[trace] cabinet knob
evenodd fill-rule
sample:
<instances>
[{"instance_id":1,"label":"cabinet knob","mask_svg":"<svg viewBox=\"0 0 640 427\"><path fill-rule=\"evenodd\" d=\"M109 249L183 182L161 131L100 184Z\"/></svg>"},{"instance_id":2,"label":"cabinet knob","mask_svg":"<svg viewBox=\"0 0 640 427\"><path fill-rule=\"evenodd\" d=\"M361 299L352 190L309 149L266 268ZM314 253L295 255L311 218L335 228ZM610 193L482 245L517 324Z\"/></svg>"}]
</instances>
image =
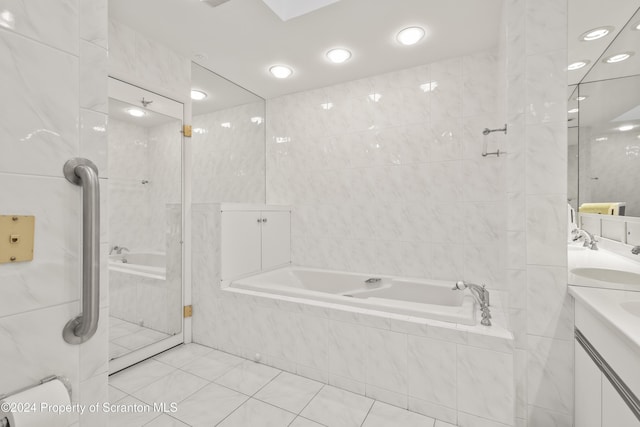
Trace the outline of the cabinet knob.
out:
<instances>
[{"instance_id":1,"label":"cabinet knob","mask_svg":"<svg viewBox=\"0 0 640 427\"><path fill-rule=\"evenodd\" d=\"M268 222L267 221L267 218L263 218L262 221L264 223Z\"/></svg>"},{"instance_id":2,"label":"cabinet knob","mask_svg":"<svg viewBox=\"0 0 640 427\"><path fill-rule=\"evenodd\" d=\"M259 217L257 220L258 223L261 223L262 221L261 217L260 219Z\"/></svg>"}]
</instances>

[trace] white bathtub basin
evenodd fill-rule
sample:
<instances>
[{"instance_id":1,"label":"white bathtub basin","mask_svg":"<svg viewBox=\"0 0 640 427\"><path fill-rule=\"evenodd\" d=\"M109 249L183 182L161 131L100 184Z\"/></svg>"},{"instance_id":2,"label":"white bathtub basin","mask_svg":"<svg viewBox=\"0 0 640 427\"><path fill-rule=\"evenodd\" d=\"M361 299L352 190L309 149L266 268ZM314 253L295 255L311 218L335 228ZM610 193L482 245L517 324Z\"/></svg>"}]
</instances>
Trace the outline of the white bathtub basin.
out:
<instances>
[{"instance_id":1,"label":"white bathtub basin","mask_svg":"<svg viewBox=\"0 0 640 427\"><path fill-rule=\"evenodd\" d=\"M109 256L109 269L115 271L126 273L141 275L148 275L151 277L164 279L166 276L166 255L163 253L149 252L131 252L133 253L113 254Z\"/></svg>"},{"instance_id":2,"label":"white bathtub basin","mask_svg":"<svg viewBox=\"0 0 640 427\"><path fill-rule=\"evenodd\" d=\"M366 284L366 280L373 276L367 275L291 266L236 280L230 283L229 287L267 293L357 307L468 325L476 325L475 302L469 291L452 291L453 283L436 280L416 279L404 279L385 276L375 276L382 280L373 284Z\"/></svg>"}]
</instances>

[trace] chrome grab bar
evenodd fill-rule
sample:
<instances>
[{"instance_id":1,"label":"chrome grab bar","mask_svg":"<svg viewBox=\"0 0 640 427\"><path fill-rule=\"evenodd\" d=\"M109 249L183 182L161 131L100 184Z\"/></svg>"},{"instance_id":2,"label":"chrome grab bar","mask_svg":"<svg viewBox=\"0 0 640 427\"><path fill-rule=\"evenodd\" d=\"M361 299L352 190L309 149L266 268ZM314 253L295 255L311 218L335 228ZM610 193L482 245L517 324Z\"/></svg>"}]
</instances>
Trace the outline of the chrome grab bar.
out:
<instances>
[{"instance_id":1,"label":"chrome grab bar","mask_svg":"<svg viewBox=\"0 0 640 427\"><path fill-rule=\"evenodd\" d=\"M82 259L83 265L82 310L81 314L68 322L63 329L63 337L68 344L80 344L90 339L95 333L98 327L100 295L99 289L100 243L100 203L98 169L91 161L81 158L73 158L66 162L63 169L64 175L69 182L82 187L83 199L83 239Z\"/></svg>"}]
</instances>

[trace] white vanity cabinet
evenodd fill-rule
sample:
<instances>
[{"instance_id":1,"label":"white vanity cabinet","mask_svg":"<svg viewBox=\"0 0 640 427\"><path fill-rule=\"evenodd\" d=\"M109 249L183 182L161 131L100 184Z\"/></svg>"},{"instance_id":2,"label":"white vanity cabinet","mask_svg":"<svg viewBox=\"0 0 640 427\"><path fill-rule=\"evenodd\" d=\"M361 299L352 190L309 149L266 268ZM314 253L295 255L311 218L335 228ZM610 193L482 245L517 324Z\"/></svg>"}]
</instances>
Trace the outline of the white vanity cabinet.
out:
<instances>
[{"instance_id":1,"label":"white vanity cabinet","mask_svg":"<svg viewBox=\"0 0 640 427\"><path fill-rule=\"evenodd\" d=\"M621 311L622 304L631 297L620 291L606 289L570 287L569 293L575 298L575 370L574 374L575 420L575 427L640 427L640 410L637 417L629 405L640 408L640 401L637 397L640 393L640 351L637 340L626 332L627 325L634 332L637 328L637 317Z\"/></svg>"},{"instance_id":2,"label":"white vanity cabinet","mask_svg":"<svg viewBox=\"0 0 640 427\"><path fill-rule=\"evenodd\" d=\"M640 427L640 422L622 399L610 382L603 378L602 385L602 427Z\"/></svg>"},{"instance_id":3,"label":"white vanity cabinet","mask_svg":"<svg viewBox=\"0 0 640 427\"><path fill-rule=\"evenodd\" d=\"M222 205L221 210L221 280L231 280L236 277L257 272L274 267L290 263L291 258L290 249L290 225L291 211L286 207L242 205L234 205L228 206Z\"/></svg>"},{"instance_id":4,"label":"white vanity cabinet","mask_svg":"<svg viewBox=\"0 0 640 427\"><path fill-rule=\"evenodd\" d=\"M601 421L602 403L602 375L599 369L579 343L575 340L575 409L575 426L586 427L602 427Z\"/></svg>"}]
</instances>

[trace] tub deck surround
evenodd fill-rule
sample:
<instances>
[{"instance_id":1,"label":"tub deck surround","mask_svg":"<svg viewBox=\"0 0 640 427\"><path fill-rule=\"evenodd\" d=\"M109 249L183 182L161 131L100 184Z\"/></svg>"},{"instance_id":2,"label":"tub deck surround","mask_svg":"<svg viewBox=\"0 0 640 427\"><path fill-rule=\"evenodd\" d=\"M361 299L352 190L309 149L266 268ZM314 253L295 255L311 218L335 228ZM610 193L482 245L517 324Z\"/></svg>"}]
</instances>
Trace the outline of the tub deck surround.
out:
<instances>
[{"instance_id":1,"label":"tub deck surround","mask_svg":"<svg viewBox=\"0 0 640 427\"><path fill-rule=\"evenodd\" d=\"M219 204L193 204L193 230L203 230L193 235L193 342L205 345L253 360L259 357L260 363L303 376L456 425L513 426L515 417L514 340L507 323L506 308L506 294L491 290L493 326L467 325L331 302L230 287L221 288L221 246L220 241L221 217ZM450 291L452 295L465 296L461 291ZM453 287L454 279L447 286Z\"/></svg>"},{"instance_id":2,"label":"tub deck surround","mask_svg":"<svg viewBox=\"0 0 640 427\"><path fill-rule=\"evenodd\" d=\"M334 304L341 304L380 311L468 325L476 325L476 313L474 299L469 291L453 291L451 283L443 281L367 275L346 272L332 271L294 266L281 268L231 281L228 287L326 302Z\"/></svg>"}]
</instances>

